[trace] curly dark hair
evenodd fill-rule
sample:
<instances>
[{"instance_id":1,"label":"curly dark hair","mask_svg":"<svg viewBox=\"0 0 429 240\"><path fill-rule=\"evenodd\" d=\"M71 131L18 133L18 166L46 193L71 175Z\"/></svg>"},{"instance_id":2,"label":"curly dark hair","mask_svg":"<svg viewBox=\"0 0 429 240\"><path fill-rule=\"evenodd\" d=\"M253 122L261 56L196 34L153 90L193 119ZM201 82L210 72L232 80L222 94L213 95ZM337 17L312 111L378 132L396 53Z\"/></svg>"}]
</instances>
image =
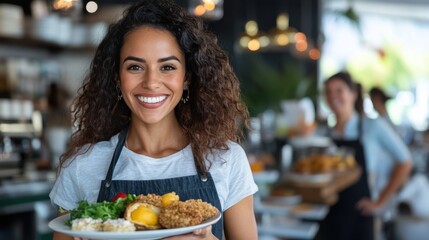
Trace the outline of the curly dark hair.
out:
<instances>
[{"instance_id":1,"label":"curly dark hair","mask_svg":"<svg viewBox=\"0 0 429 240\"><path fill-rule=\"evenodd\" d=\"M144 25L149 25L153 27L170 31L175 37L185 55L186 63L186 76L189 81L189 101L185 103L181 102L175 107L175 114L190 142L197 167L204 174L208 172L204 159L206 155L216 149L228 149L227 140L240 141L244 128L248 128L248 111L240 96L240 83L231 66L226 52L218 45L216 36L208 31L200 18L190 15L181 7L170 0L143 0L132 5L124 13L123 18L110 26L106 35L97 48L89 70L74 102L72 112L74 118L73 122L76 130L73 134L68 149L62 156L59 170L63 167L66 160L71 159L86 145L91 146L100 141L107 140L119 132L129 124L131 114L130 110L123 100L118 100L119 90L117 84L119 80L120 52L126 34Z\"/></svg>"}]
</instances>

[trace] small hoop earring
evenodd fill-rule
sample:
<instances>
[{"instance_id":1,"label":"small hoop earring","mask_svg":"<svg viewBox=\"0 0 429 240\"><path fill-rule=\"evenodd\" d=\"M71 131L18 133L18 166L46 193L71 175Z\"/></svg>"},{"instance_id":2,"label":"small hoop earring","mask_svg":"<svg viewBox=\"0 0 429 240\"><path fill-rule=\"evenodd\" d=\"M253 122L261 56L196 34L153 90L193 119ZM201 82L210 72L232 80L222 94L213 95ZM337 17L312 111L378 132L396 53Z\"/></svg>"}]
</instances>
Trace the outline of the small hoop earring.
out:
<instances>
[{"instance_id":1,"label":"small hoop earring","mask_svg":"<svg viewBox=\"0 0 429 240\"><path fill-rule=\"evenodd\" d=\"M189 91L188 86L185 86L183 92L183 94L181 100L184 104L185 103L189 101L190 95ZM184 97L185 93L186 91L186 97Z\"/></svg>"}]
</instances>

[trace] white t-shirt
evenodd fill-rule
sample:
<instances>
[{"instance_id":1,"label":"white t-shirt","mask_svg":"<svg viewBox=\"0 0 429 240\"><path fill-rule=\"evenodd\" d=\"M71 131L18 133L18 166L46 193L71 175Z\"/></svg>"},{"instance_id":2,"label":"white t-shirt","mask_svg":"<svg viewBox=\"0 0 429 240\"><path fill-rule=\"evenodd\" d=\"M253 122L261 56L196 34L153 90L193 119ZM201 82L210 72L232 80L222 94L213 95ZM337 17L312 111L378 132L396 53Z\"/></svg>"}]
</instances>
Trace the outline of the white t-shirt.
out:
<instances>
[{"instance_id":1,"label":"white t-shirt","mask_svg":"<svg viewBox=\"0 0 429 240\"><path fill-rule=\"evenodd\" d=\"M76 208L79 201L86 200L91 203L96 202L100 189L101 181L105 179L112 157L115 148L118 141L118 135L114 135L109 141L103 141L96 144L89 150L85 153L76 157L71 163L65 165L57 179L49 195L53 204L68 210ZM254 181L247 157L243 149L239 144L232 142L228 142L229 151L225 151L217 150L213 155L209 155L208 159L215 159L209 171L214 181L218 194L223 212L244 198L257 192L258 188ZM191 146L189 145L184 149L169 156L161 158L154 158L138 154L124 147L123 148L113 174L113 180L147 180L172 178L192 175L196 175L197 171L194 162Z\"/></svg>"}]
</instances>

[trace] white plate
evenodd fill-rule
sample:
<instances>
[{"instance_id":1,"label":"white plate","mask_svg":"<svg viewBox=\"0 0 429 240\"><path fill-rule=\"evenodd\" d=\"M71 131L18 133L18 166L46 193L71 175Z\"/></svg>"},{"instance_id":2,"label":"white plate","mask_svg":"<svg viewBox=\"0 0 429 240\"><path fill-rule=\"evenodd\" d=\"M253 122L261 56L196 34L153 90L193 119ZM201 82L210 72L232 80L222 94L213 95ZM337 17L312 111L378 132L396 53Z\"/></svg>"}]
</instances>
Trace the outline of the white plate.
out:
<instances>
[{"instance_id":1,"label":"white plate","mask_svg":"<svg viewBox=\"0 0 429 240\"><path fill-rule=\"evenodd\" d=\"M56 218L49 222L48 226L53 230L67 235L84 238L97 239L99 240L104 239L114 240L115 239L125 239L130 240L134 239L145 240L150 240L163 238L171 236L183 234L192 232L192 231L212 225L219 221L221 217L220 211L217 215L205 221L198 225L186 227L169 229L149 230L130 232L94 232L74 231L69 227L63 224L69 218L69 214L64 215Z\"/></svg>"}]
</instances>

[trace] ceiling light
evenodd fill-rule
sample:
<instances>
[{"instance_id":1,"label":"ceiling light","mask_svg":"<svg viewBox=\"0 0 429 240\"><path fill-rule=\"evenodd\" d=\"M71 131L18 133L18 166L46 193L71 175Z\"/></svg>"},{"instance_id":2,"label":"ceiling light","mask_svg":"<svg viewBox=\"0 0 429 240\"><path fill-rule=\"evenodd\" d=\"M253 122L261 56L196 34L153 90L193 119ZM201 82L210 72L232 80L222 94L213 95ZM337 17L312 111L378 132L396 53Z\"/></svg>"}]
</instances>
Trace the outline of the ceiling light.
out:
<instances>
[{"instance_id":1,"label":"ceiling light","mask_svg":"<svg viewBox=\"0 0 429 240\"><path fill-rule=\"evenodd\" d=\"M63 15L74 16L78 16L81 14L82 6L82 1L80 0L53 0L51 4L53 12L57 12Z\"/></svg>"},{"instance_id":2,"label":"ceiling light","mask_svg":"<svg viewBox=\"0 0 429 240\"><path fill-rule=\"evenodd\" d=\"M188 9L188 11L192 14L203 18L209 20L218 20L222 18L223 16L223 0L189 0Z\"/></svg>"},{"instance_id":3,"label":"ceiling light","mask_svg":"<svg viewBox=\"0 0 429 240\"><path fill-rule=\"evenodd\" d=\"M89 1L86 5L86 11L89 13L95 13L98 9L98 5L97 3L93 1Z\"/></svg>"}]
</instances>

